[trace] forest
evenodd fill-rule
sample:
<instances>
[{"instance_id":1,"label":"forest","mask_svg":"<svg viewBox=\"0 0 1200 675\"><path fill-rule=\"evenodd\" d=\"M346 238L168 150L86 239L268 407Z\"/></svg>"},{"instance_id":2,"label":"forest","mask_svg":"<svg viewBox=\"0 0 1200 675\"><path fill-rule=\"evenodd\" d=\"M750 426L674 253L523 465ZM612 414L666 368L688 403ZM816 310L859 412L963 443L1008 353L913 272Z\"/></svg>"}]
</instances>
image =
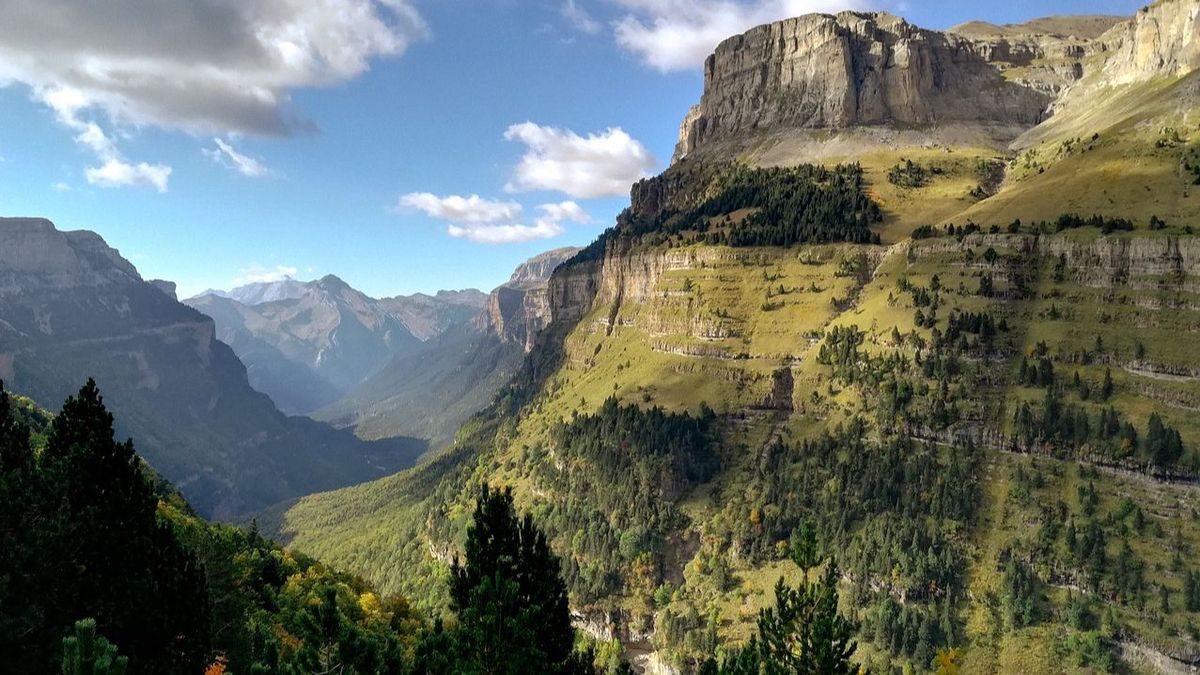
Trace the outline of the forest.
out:
<instances>
[{"instance_id":1,"label":"forest","mask_svg":"<svg viewBox=\"0 0 1200 675\"><path fill-rule=\"evenodd\" d=\"M399 674L632 673L619 654L602 655L573 629L562 561L531 514L517 514L511 490L480 486L460 557L455 555L445 582L449 602L444 614L429 616L415 610L402 596L381 596L363 580L271 543L254 528L207 524L137 456L132 441L115 441L112 417L91 380L53 416L0 388L0 523L0 644L24 672L100 675L163 673L297 675L302 673ZM704 667L711 673L791 672L790 663L819 663L821 672L854 673L852 626L839 612L836 565L816 557L813 544L797 549L796 560L805 568L805 582L793 588L780 581L778 605L762 612L759 635L746 646L710 653ZM696 419L655 414L641 419L635 411L608 405L604 414L558 432L564 438L612 440L630 428L641 447L670 447L674 472L687 481L710 471L704 449L711 413Z\"/></svg>"},{"instance_id":2,"label":"forest","mask_svg":"<svg viewBox=\"0 0 1200 675\"><path fill-rule=\"evenodd\" d=\"M684 241L733 246L791 246L801 243L826 243L833 242L878 243L880 238L869 227L883 219L880 207L868 196L862 168L856 164L838 165L832 168L808 164L783 168L752 168L738 163L698 172L706 177L712 172L711 185L699 193L708 195L695 204L671 204L647 214L629 208L619 219L618 233L650 243L680 238ZM746 214L736 222L732 214L742 211Z\"/></svg>"}]
</instances>

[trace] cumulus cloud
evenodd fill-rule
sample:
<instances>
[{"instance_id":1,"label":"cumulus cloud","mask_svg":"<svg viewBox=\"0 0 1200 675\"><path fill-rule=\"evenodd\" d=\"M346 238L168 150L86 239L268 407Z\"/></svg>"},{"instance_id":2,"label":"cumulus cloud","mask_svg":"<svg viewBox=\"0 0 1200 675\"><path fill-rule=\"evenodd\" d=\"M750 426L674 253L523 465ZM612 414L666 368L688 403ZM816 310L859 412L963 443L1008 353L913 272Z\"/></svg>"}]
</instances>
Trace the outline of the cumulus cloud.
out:
<instances>
[{"instance_id":1,"label":"cumulus cloud","mask_svg":"<svg viewBox=\"0 0 1200 675\"><path fill-rule=\"evenodd\" d=\"M255 283L270 283L292 278L297 274L298 269L292 266L278 265L273 268L267 268L257 264L240 270L239 275L231 280L231 285L235 287Z\"/></svg>"},{"instance_id":2,"label":"cumulus cloud","mask_svg":"<svg viewBox=\"0 0 1200 675\"><path fill-rule=\"evenodd\" d=\"M581 5L575 0L565 0L560 11L565 21L572 27L581 32L592 35L599 33L602 29L602 25Z\"/></svg>"},{"instance_id":3,"label":"cumulus cloud","mask_svg":"<svg viewBox=\"0 0 1200 675\"><path fill-rule=\"evenodd\" d=\"M626 195L633 182L646 177L658 162L641 143L619 128L610 128L599 134L589 133L585 138L570 130L524 122L509 127L505 133L505 139L523 143L528 149L515 169L505 188L509 193L541 190L558 191L577 198L590 198Z\"/></svg>"},{"instance_id":4,"label":"cumulus cloud","mask_svg":"<svg viewBox=\"0 0 1200 675\"><path fill-rule=\"evenodd\" d=\"M59 123L76 132L75 141L93 152L102 164L85 169L86 180L91 184L106 187L115 187L145 185L154 187L160 192L165 192L172 169L168 166L141 162L135 164L127 162L117 148L115 143L96 122L81 118L81 112L88 107L86 96L79 90L65 86L57 86L37 91L38 98L53 110Z\"/></svg>"},{"instance_id":5,"label":"cumulus cloud","mask_svg":"<svg viewBox=\"0 0 1200 675\"><path fill-rule=\"evenodd\" d=\"M253 177L261 177L269 174L268 168L260 161L239 151L228 142L218 137L213 139L216 147L203 149L203 153L215 161L236 171L244 176Z\"/></svg>"},{"instance_id":6,"label":"cumulus cloud","mask_svg":"<svg viewBox=\"0 0 1200 675\"><path fill-rule=\"evenodd\" d=\"M428 31L421 17L406 0L108 0L5 0L0 32L0 83L24 83L38 92L70 92L70 105L77 114L85 109L102 110L115 125L147 124L202 133L284 135L306 126L287 106L292 89L325 86L350 80L366 70L372 57L398 55Z\"/></svg>"},{"instance_id":7,"label":"cumulus cloud","mask_svg":"<svg viewBox=\"0 0 1200 675\"><path fill-rule=\"evenodd\" d=\"M618 44L638 57L644 64L663 72L699 68L720 41L761 24L814 12L833 12L867 7L870 0L615 0L628 11L615 25L615 36Z\"/></svg>"},{"instance_id":8,"label":"cumulus cloud","mask_svg":"<svg viewBox=\"0 0 1200 675\"><path fill-rule=\"evenodd\" d=\"M160 192L166 192L169 178L172 172L171 167L158 164L150 164L143 162L132 164L116 158L109 158L100 166L87 168L85 172L88 183L104 187L139 186L152 186Z\"/></svg>"},{"instance_id":9,"label":"cumulus cloud","mask_svg":"<svg viewBox=\"0 0 1200 675\"><path fill-rule=\"evenodd\" d=\"M538 208L542 215L537 218L532 225L513 224L495 225L460 225L452 224L447 228L450 236L487 244L499 244L518 243L551 238L561 235L565 232L563 222L590 223L592 217L574 201L565 201L560 203L542 204Z\"/></svg>"},{"instance_id":10,"label":"cumulus cloud","mask_svg":"<svg viewBox=\"0 0 1200 675\"><path fill-rule=\"evenodd\" d=\"M474 194L466 197L455 195L442 197L426 192L417 192L401 195L397 210L414 209L436 218L461 224L483 224L517 220L520 216L522 209L520 204L509 201L505 202L488 200Z\"/></svg>"}]
</instances>

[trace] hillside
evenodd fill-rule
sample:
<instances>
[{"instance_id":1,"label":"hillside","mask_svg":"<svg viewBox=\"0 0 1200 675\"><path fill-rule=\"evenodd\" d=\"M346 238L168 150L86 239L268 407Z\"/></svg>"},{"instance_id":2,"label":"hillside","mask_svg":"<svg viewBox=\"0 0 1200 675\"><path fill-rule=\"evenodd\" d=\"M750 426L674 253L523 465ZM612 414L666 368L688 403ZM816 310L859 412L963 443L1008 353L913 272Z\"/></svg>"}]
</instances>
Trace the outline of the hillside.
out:
<instances>
[{"instance_id":1,"label":"hillside","mask_svg":"<svg viewBox=\"0 0 1200 675\"><path fill-rule=\"evenodd\" d=\"M90 376L106 387L109 404L119 415L118 434L136 436L148 462L181 490L204 516L231 518L298 495L367 480L410 465L425 445L410 438L370 444L311 420L285 417L267 397L251 389L245 367L230 348L215 338L214 322L141 278L133 266L93 232L59 232L49 221L37 219L0 219L0 354L0 379L45 407L56 406Z\"/></svg>"},{"instance_id":2,"label":"hillside","mask_svg":"<svg viewBox=\"0 0 1200 675\"><path fill-rule=\"evenodd\" d=\"M260 522L291 544L357 570L429 607L446 602L434 580L462 544L472 489L481 481L507 484L546 527L562 557L578 626L595 635L616 637L657 672L694 671L714 642L743 642L782 573L792 537L807 525L842 566L843 609L859 625L859 660L873 672L931 671L937 650L955 649L963 672L1182 672L1200 660L1197 508L1200 497L1200 359L1188 338L1200 331L1200 214L1196 210L1196 1L1165 0L1101 32L1079 30L1064 76L1042 51L1027 56L1040 75L1017 74L989 36L963 37L919 29L888 15L814 15L763 26L724 41L706 64L704 97L684 121L676 162L663 175L637 184L615 227L553 274L546 291L549 318L516 376L488 409L462 426L457 444L416 469L270 511ZM1044 36L1023 34L1023 43L1045 47Z\"/></svg>"}]
</instances>

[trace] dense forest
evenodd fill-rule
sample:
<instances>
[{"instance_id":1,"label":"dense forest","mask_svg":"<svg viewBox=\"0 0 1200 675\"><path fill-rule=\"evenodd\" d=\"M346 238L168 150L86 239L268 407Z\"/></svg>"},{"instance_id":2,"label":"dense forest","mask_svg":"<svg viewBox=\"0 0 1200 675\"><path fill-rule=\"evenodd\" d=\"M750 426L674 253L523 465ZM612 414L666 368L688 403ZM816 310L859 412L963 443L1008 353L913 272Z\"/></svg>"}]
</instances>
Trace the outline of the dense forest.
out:
<instances>
[{"instance_id":1,"label":"dense forest","mask_svg":"<svg viewBox=\"0 0 1200 675\"><path fill-rule=\"evenodd\" d=\"M878 243L879 238L869 227L883 219L880 207L868 196L862 168L855 164L839 165L832 168L809 164L783 168L752 168L738 163L712 169L711 185L701 193L708 195L695 204L674 203L647 214L629 209L620 219L618 233L652 243L680 238L684 241L733 246L790 246L801 243L851 242L858 243ZM698 171L707 178L710 171Z\"/></svg>"},{"instance_id":2,"label":"dense forest","mask_svg":"<svg viewBox=\"0 0 1200 675\"><path fill-rule=\"evenodd\" d=\"M136 455L132 441L115 441L112 419L94 382L89 382L53 417L0 389L0 571L0 644L24 672L102 675L129 673L383 674L416 673L433 675L555 673L564 675L633 672L618 655L599 656L573 629L562 562L531 515L518 516L510 490L479 489L460 557L455 556L445 583L450 600L445 616L429 617L416 611L402 597L378 595L365 581L273 544L252 527L244 529L202 522ZM715 647L705 666L713 673L792 672L789 663L822 663L820 672L854 672L852 625L839 614L835 565L817 558L811 545L797 549L797 560L813 580L795 588L780 583L778 604L760 618L761 635L719 660ZM642 444L670 448L675 471L685 478L707 472L703 449L711 413L698 420L655 414L643 419L633 410L607 406L606 414L558 432L565 437L607 439L630 428Z\"/></svg>"}]
</instances>

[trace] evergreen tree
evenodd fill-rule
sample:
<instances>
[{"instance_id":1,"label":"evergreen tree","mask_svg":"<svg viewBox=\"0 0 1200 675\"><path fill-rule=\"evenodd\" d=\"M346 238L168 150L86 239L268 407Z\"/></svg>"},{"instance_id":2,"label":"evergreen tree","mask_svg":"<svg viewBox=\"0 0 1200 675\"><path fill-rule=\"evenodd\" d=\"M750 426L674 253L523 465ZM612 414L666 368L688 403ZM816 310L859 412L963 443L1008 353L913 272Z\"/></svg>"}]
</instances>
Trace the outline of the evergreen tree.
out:
<instances>
[{"instance_id":1,"label":"evergreen tree","mask_svg":"<svg viewBox=\"0 0 1200 675\"><path fill-rule=\"evenodd\" d=\"M835 563L829 559L819 580L810 581L806 578L798 588L789 587L781 577L775 587L776 605L760 612L757 624L758 632L746 646L730 653L717 669L711 660L702 666L701 672L715 672L719 675L838 675L858 672L858 668L850 659L857 647L853 637L857 626L839 614L837 585L840 574ZM793 560L801 569L810 562L805 551L796 548L793 552Z\"/></svg>"},{"instance_id":2,"label":"evergreen tree","mask_svg":"<svg viewBox=\"0 0 1200 675\"><path fill-rule=\"evenodd\" d=\"M40 555L38 541L44 527L41 504L45 496L30 441L30 430L14 412L10 399L0 381L0 649L17 661L34 664L49 664L55 644L39 630L45 605L39 600L46 584L52 582L42 574L45 567Z\"/></svg>"},{"instance_id":3,"label":"evergreen tree","mask_svg":"<svg viewBox=\"0 0 1200 675\"><path fill-rule=\"evenodd\" d=\"M545 536L534 524L530 514L518 520L513 504L511 489L496 492L485 486L478 500L465 546L465 560L461 563L456 559L451 569L450 588L452 608L459 616L457 639L462 659L461 672L496 673L574 673L591 671L590 660L573 653L574 634L568 608L566 586L561 577L559 559L551 552Z\"/></svg>"},{"instance_id":4,"label":"evergreen tree","mask_svg":"<svg viewBox=\"0 0 1200 675\"><path fill-rule=\"evenodd\" d=\"M76 622L73 634L62 639L62 675L123 675L128 667L128 657L119 656L117 648L97 633L95 619L85 619Z\"/></svg>"},{"instance_id":5,"label":"evergreen tree","mask_svg":"<svg viewBox=\"0 0 1200 675\"><path fill-rule=\"evenodd\" d=\"M94 382L90 380L76 396L69 398L53 422L38 465L47 496L39 506L36 556L40 557L38 586L32 590L38 614L36 623L27 629L28 643L46 660L62 632L81 616L94 617L101 631L123 646L136 670L151 672L196 672L204 667L208 653L208 599L204 578L191 553L179 544L170 526L157 520L157 497L131 442L115 442L112 419Z\"/></svg>"}]
</instances>

